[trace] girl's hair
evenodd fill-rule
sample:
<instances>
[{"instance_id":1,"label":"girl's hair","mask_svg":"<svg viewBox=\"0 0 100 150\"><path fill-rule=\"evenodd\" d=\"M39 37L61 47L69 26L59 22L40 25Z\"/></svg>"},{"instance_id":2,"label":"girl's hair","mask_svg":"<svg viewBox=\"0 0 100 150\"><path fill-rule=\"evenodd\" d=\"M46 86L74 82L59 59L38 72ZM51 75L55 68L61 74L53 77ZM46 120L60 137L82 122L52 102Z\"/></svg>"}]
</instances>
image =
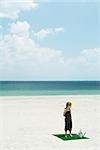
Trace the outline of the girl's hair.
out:
<instances>
[{"instance_id":1,"label":"girl's hair","mask_svg":"<svg viewBox=\"0 0 100 150\"><path fill-rule=\"evenodd\" d=\"M71 102L67 102L66 104L66 108L65 109L69 106L73 105L72 104Z\"/></svg>"}]
</instances>

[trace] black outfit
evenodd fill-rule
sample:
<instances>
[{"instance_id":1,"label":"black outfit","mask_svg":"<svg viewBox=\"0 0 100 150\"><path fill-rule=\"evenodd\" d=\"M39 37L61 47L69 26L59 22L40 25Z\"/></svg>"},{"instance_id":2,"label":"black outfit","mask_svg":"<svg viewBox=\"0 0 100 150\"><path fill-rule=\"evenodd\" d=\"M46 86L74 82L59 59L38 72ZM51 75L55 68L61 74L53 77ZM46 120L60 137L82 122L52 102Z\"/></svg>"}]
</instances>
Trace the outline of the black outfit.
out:
<instances>
[{"instance_id":1,"label":"black outfit","mask_svg":"<svg viewBox=\"0 0 100 150\"><path fill-rule=\"evenodd\" d=\"M65 116L65 131L66 133L68 129L71 133L72 127L72 121L71 112L69 111L67 111L64 116Z\"/></svg>"}]
</instances>

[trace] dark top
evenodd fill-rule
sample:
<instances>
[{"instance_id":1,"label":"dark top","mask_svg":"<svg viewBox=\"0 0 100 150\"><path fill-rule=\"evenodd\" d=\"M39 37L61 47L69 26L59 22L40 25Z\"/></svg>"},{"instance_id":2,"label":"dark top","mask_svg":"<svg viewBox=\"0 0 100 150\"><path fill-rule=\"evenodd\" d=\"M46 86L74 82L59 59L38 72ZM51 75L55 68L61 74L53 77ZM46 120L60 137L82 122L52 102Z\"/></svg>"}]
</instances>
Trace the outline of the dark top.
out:
<instances>
[{"instance_id":1,"label":"dark top","mask_svg":"<svg viewBox=\"0 0 100 150\"><path fill-rule=\"evenodd\" d=\"M71 111L67 111L64 116L67 118L69 118L70 117L71 119Z\"/></svg>"}]
</instances>

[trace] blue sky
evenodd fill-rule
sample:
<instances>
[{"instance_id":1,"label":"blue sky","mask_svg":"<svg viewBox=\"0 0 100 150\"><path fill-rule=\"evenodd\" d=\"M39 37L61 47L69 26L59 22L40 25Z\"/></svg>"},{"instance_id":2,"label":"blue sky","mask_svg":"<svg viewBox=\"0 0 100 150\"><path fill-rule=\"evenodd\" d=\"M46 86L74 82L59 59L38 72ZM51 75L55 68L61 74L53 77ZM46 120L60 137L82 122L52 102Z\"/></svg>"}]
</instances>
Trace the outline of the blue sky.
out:
<instances>
[{"instance_id":1,"label":"blue sky","mask_svg":"<svg viewBox=\"0 0 100 150\"><path fill-rule=\"evenodd\" d=\"M0 59L0 80L100 80L100 67L99 69L100 61L100 32L99 28L100 22L100 10L99 12L100 3L94 2L61 2L47 2L49 1L42 2L38 2L31 0L24 0L19 2L15 0L13 4L8 0L5 5L3 0L1 0L0 18L0 54L1 52Z\"/></svg>"}]
</instances>

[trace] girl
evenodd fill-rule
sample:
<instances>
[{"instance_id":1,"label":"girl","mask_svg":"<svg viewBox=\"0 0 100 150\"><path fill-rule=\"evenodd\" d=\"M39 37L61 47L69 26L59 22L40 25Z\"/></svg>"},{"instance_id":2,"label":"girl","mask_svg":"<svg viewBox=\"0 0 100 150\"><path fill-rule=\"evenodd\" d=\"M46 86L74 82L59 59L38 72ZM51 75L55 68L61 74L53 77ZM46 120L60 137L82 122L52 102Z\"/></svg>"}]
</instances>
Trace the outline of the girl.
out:
<instances>
[{"instance_id":1,"label":"girl","mask_svg":"<svg viewBox=\"0 0 100 150\"><path fill-rule=\"evenodd\" d=\"M71 110L72 103L71 102L67 102L66 105L66 109L65 107L63 115L65 118L65 133L66 135L68 130L70 134L71 137L72 135L71 136L72 127L72 123Z\"/></svg>"}]
</instances>

